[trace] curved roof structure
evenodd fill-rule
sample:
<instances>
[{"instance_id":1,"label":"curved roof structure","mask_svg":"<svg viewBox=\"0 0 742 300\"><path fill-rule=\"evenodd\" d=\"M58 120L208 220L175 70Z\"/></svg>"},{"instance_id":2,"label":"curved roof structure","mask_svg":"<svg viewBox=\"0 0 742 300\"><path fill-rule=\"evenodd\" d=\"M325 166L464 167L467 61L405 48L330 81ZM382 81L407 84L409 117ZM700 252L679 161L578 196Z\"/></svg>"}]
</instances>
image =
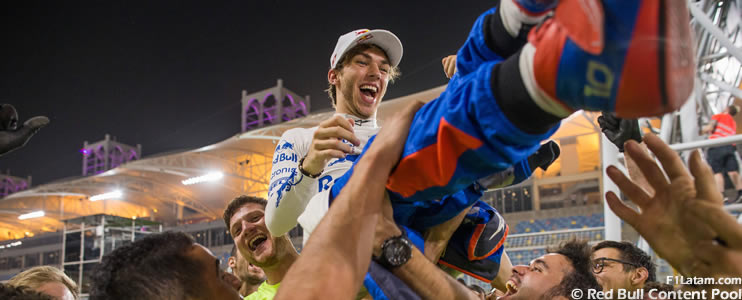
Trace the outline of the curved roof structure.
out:
<instances>
[{"instance_id":1,"label":"curved roof structure","mask_svg":"<svg viewBox=\"0 0 742 300\"><path fill-rule=\"evenodd\" d=\"M166 224L174 224L219 219L226 204L236 196L244 194L266 197L268 187L268 177L272 163L272 155L276 144L283 132L291 128L316 126L335 112L329 111L318 113L299 119L242 133L215 144L188 151L155 155L127 163L98 175L57 181L12 194L0 200L0 240L13 239L45 232L61 230L63 220L94 214L107 214L125 217L150 218ZM379 106L378 118L381 122L411 100L428 101L435 98L446 88L442 86L414 94L384 102ZM225 175L221 181L189 185L183 185L182 180L206 174L213 171L220 171ZM92 196L110 192L117 190L121 191L122 198L96 201L90 201ZM45 217L19 220L18 215L40 210L45 212Z\"/></svg>"},{"instance_id":2,"label":"curved roof structure","mask_svg":"<svg viewBox=\"0 0 742 300\"><path fill-rule=\"evenodd\" d=\"M242 133L215 144L188 151L154 155L124 164L101 174L73 179L66 179L38 186L0 199L0 240L14 239L39 233L61 230L63 220L94 214L107 214L130 218L148 218L170 225L216 220L220 218L224 207L234 197L244 194L265 197L267 193L273 152L277 142L284 131L297 127L312 127L331 116L333 111L313 113L306 117ZM580 169L591 170L599 166L599 129L595 121L597 114L579 111L563 122L553 139L561 140L575 138L577 156L589 158L580 160ZM411 101L429 101L437 97L446 87L440 86L435 88L395 99L385 101L380 105L377 117L381 123ZM186 179L206 174L214 171L221 171L225 176L219 181L188 185L181 182ZM92 196L115 191L121 191L121 198L96 201L91 201ZM19 220L18 215L40 210L45 212L45 217L23 220ZM536 173L538 177L558 175L560 167L558 160L546 174Z\"/></svg>"}]
</instances>

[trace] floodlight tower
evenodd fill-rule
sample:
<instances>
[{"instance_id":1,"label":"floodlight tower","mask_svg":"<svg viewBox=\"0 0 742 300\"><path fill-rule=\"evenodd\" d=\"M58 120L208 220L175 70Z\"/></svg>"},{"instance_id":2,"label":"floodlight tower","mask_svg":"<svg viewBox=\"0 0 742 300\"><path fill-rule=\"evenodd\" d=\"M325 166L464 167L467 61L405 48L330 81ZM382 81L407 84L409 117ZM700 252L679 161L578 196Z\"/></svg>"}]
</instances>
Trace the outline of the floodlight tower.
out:
<instances>
[{"instance_id":1,"label":"floodlight tower","mask_svg":"<svg viewBox=\"0 0 742 300\"><path fill-rule=\"evenodd\" d=\"M31 185L32 178L30 175L26 178L15 177L10 175L10 171L8 169L7 174L0 174L0 198L1 198L13 193L28 189Z\"/></svg>"},{"instance_id":2,"label":"floodlight tower","mask_svg":"<svg viewBox=\"0 0 742 300\"><path fill-rule=\"evenodd\" d=\"M127 162L140 159L142 148L140 144L135 147L117 142L114 137L113 141L107 133L104 140L90 144L85 140L83 148L79 151L83 153L82 168L82 175L85 176L98 174L114 168Z\"/></svg>"},{"instance_id":3,"label":"floodlight tower","mask_svg":"<svg viewBox=\"0 0 742 300\"><path fill-rule=\"evenodd\" d=\"M265 125L271 125L306 116L310 111L310 96L302 97L291 91L283 87L283 83L282 79L278 79L275 87L270 88L254 93L248 95L246 90L242 90L242 96L241 100L242 104L242 121L241 132L261 127Z\"/></svg>"}]
</instances>

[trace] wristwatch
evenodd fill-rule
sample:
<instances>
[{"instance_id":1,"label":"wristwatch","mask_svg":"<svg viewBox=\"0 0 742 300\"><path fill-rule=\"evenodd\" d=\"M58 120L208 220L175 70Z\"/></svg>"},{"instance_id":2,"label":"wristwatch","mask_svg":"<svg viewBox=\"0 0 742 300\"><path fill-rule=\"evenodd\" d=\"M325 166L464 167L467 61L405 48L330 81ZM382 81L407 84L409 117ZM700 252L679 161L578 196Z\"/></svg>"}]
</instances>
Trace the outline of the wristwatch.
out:
<instances>
[{"instance_id":1,"label":"wristwatch","mask_svg":"<svg viewBox=\"0 0 742 300\"><path fill-rule=\"evenodd\" d=\"M402 266L412 257L412 244L403 233L402 235L386 239L381 247L381 255L374 258L377 262L389 270Z\"/></svg>"}]
</instances>

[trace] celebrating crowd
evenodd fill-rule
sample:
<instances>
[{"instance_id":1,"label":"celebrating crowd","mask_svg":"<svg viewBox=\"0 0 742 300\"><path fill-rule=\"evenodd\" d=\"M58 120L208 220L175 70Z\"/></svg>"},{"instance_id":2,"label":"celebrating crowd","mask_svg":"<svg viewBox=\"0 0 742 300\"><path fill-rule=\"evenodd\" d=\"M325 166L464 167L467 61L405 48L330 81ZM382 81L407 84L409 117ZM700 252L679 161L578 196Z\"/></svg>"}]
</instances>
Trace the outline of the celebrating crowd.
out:
<instances>
[{"instance_id":1,"label":"celebrating crowd","mask_svg":"<svg viewBox=\"0 0 742 300\"><path fill-rule=\"evenodd\" d=\"M232 274L221 270L215 256L185 233L169 232L151 235L107 254L93 276L90 299L577 299L599 290L620 299L610 291L652 291L651 298L676 289L691 291L741 288L733 285L670 286L658 278L650 255L628 242L604 241L592 246L576 239L553 247L526 266L512 265L504 245L509 228L501 214L480 199L485 190L517 184L528 178L536 168L547 169L561 152L555 142L543 142L556 131L562 119L579 109L605 112L600 124L606 134L639 169L631 178L612 165L605 171L638 210L631 207L609 191L605 201L620 218L635 228L657 253L685 277L742 277L742 228L724 209L713 173L697 151L692 153L687 164L659 138L650 134L642 138L622 124L631 118L661 114L677 109L689 97L694 68L686 1L642 0L577 1L573 0L502 0L480 16L457 55L443 58L444 73L451 79L444 93L427 103L412 103L380 127L375 115L389 83L398 76L403 50L400 40L390 31L360 29L340 36L330 58L327 91L337 114L313 128L286 130L275 150L268 199L243 195L231 200L224 210L223 219L236 245L229 260ZM43 284L14 280L2 289L41 298L37 292L61 299L77 299L75 284L61 274L44 279ZM304 232L304 248L299 255L286 233L299 224ZM463 273L491 284L491 292L463 284L455 277ZM53 294L45 285L51 281L63 292Z\"/></svg>"}]
</instances>

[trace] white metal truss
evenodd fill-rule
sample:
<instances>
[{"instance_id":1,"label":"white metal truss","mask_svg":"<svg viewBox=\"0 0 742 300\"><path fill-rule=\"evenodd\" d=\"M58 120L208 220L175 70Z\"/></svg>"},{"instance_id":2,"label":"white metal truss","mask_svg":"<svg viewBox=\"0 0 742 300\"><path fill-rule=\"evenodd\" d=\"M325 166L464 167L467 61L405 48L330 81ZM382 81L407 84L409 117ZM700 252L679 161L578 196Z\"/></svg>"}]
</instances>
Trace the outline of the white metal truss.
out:
<instances>
[{"instance_id":1,"label":"white metal truss","mask_svg":"<svg viewBox=\"0 0 742 300\"><path fill-rule=\"evenodd\" d=\"M736 98L742 99L741 83L742 79L742 41L740 24L742 24L742 0L687 0L691 17L691 24L696 42L697 68L694 90L689 100L679 111L667 114L662 119L660 137L678 151L682 151L724 142L728 144L727 140L720 139L713 142L703 141L705 137L699 135L698 128L709 122L712 115L719 113L726 107L734 102ZM621 230L620 221L606 205L605 214L606 240L621 240ZM621 166L615 148L603 146L601 158L604 171L608 165ZM613 191L619 194L618 189L604 173L603 177L604 187L603 192ZM609 145L609 141L603 137L602 144Z\"/></svg>"},{"instance_id":2,"label":"white metal truss","mask_svg":"<svg viewBox=\"0 0 742 300\"><path fill-rule=\"evenodd\" d=\"M691 13L691 21L697 42L697 54L698 78L694 97L699 106L698 110L698 124L707 123L712 115L721 112L724 108L732 103L735 97L742 99L742 90L740 90L740 82L742 78L742 43L740 23L742 19L741 10L742 1L728 0L702 0L700 1L689 1L689 9ZM690 142L688 139L682 142Z\"/></svg>"}]
</instances>

